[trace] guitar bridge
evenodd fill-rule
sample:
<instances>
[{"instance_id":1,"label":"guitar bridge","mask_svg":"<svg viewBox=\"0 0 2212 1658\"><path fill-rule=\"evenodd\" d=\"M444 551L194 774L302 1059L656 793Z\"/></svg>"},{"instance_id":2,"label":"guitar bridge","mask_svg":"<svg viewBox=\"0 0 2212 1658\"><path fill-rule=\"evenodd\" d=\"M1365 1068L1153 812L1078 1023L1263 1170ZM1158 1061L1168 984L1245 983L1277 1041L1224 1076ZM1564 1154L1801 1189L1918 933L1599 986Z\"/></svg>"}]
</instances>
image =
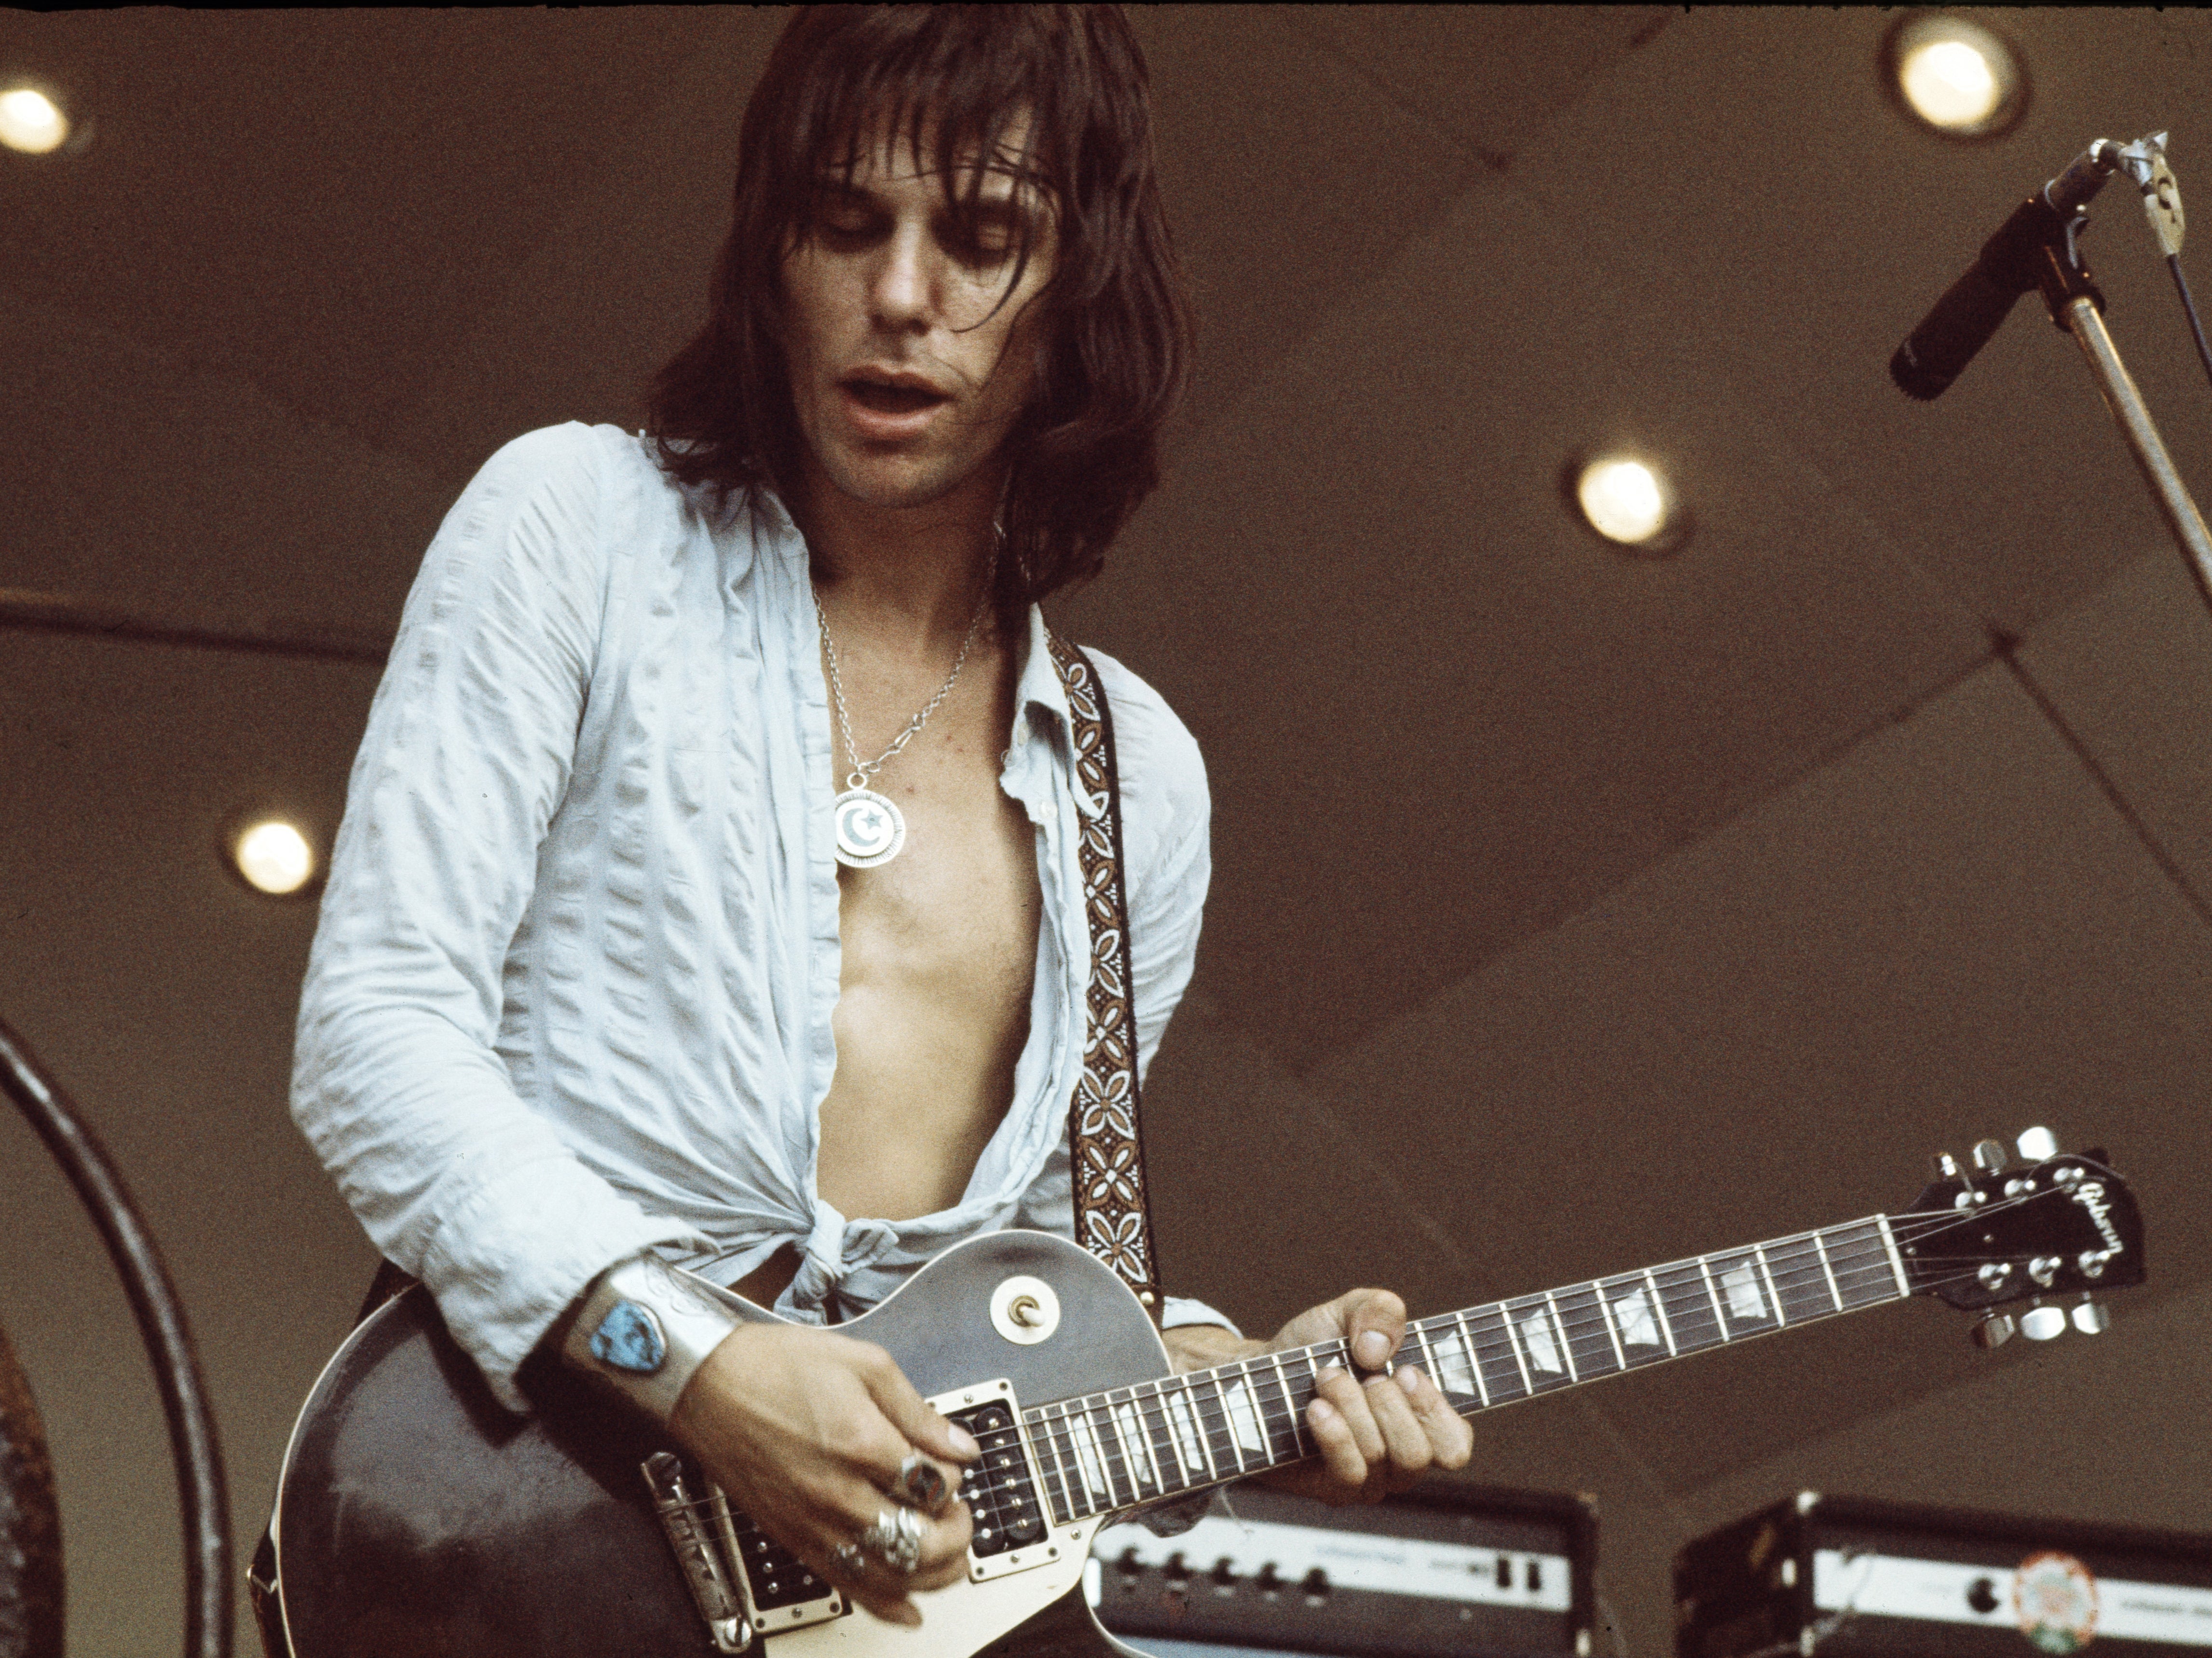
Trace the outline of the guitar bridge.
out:
<instances>
[{"instance_id":1,"label":"guitar bridge","mask_svg":"<svg viewBox=\"0 0 2212 1658\"><path fill-rule=\"evenodd\" d=\"M971 1434L981 1447L982 1455L965 1470L957 1495L968 1504L975 1525L969 1564L969 1581L980 1582L1044 1565L1060 1557L1060 1545L1053 1542L1039 1500L1030 1456L1021 1430L1010 1382L1001 1379L937 1396L927 1402Z\"/></svg>"},{"instance_id":2,"label":"guitar bridge","mask_svg":"<svg viewBox=\"0 0 2212 1658\"><path fill-rule=\"evenodd\" d=\"M732 1508L720 1487L706 1484L707 1499L693 1499L682 1459L666 1451L655 1453L641 1466L658 1513L717 1651L734 1655L754 1650L756 1638L835 1619L849 1610L842 1594L823 1582L742 1512Z\"/></svg>"}]
</instances>

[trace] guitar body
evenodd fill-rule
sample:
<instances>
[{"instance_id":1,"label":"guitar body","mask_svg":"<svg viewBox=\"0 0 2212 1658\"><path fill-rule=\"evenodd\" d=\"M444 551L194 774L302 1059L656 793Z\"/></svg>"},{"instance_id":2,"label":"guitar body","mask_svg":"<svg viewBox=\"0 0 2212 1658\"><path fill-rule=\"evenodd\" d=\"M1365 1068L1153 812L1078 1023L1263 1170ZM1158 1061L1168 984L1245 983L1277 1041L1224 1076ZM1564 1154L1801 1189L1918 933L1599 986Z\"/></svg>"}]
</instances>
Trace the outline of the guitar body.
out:
<instances>
[{"instance_id":1,"label":"guitar body","mask_svg":"<svg viewBox=\"0 0 2212 1658\"><path fill-rule=\"evenodd\" d=\"M716 1651L650 1502L639 1464L664 1443L555 1366L532 1378L538 1413L519 1419L498 1404L418 1285L368 1318L328 1364L300 1415L280 1480L276 1522L280 1613L295 1658L714 1658ZM1072 1242L1044 1233L989 1234L946 1251L874 1310L839 1329L884 1347L925 1398L1006 1378L1018 1406L1162 1377L1172 1366L1146 1310L1108 1269ZM917 1596L925 1626L911 1631L860 1611L754 1641L763 1658L822 1658L927 1654L933 1658L1096 1658L1129 1652L1097 1626L1080 1586L1095 1519L1050 1531L1048 1564ZM992 1317L993 1291L1015 1275L1043 1280L1059 1298L1060 1320L1044 1340L1019 1344L1001 1335ZM747 1316L767 1322L775 1315L729 1298Z\"/></svg>"}]
</instances>

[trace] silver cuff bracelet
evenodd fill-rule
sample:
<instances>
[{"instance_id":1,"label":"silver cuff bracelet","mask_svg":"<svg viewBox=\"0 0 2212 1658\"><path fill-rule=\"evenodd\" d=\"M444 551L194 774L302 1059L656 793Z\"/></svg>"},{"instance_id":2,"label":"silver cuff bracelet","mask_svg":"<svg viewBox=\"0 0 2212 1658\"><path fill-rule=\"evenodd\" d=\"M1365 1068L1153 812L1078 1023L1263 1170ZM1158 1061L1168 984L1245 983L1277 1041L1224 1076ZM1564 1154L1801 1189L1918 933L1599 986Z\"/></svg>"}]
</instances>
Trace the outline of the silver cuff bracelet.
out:
<instances>
[{"instance_id":1,"label":"silver cuff bracelet","mask_svg":"<svg viewBox=\"0 0 2212 1658\"><path fill-rule=\"evenodd\" d=\"M665 1424L695 1371L741 1321L654 1254L647 1254L621 1261L593 1278L563 1345L562 1356L567 1363L593 1376Z\"/></svg>"}]
</instances>

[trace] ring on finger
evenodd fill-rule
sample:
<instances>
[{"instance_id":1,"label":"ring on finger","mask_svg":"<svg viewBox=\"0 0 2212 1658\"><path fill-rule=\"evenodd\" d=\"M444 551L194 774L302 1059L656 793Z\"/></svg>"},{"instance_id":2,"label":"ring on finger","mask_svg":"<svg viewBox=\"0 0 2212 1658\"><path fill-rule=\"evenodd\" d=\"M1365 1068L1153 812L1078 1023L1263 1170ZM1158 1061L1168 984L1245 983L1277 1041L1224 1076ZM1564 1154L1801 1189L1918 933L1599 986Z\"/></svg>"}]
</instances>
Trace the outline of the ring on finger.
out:
<instances>
[{"instance_id":1,"label":"ring on finger","mask_svg":"<svg viewBox=\"0 0 2212 1658\"><path fill-rule=\"evenodd\" d=\"M865 1558L860 1546L855 1543L846 1541L834 1546L830 1552L830 1558L837 1568L847 1574L857 1576L865 1570Z\"/></svg>"},{"instance_id":2,"label":"ring on finger","mask_svg":"<svg viewBox=\"0 0 2212 1658\"><path fill-rule=\"evenodd\" d=\"M909 1451L902 1461L891 1487L891 1495L903 1503L920 1509L934 1509L944 1500L947 1484L940 1468L918 1451Z\"/></svg>"},{"instance_id":3,"label":"ring on finger","mask_svg":"<svg viewBox=\"0 0 2212 1658\"><path fill-rule=\"evenodd\" d=\"M902 1575L912 1574L918 1567L923 1522L921 1515L912 1508L884 1508L860 1539L860 1546L869 1551L888 1568Z\"/></svg>"}]
</instances>

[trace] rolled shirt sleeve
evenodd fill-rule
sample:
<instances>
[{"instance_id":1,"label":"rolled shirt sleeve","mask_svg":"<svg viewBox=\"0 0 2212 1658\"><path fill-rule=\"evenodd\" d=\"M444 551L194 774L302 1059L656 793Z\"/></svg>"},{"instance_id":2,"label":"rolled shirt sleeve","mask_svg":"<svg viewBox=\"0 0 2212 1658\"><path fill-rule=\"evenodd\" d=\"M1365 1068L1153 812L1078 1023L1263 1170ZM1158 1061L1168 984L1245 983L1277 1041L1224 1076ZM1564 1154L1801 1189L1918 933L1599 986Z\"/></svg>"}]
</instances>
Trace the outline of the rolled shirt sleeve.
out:
<instances>
[{"instance_id":1,"label":"rolled shirt sleeve","mask_svg":"<svg viewBox=\"0 0 2212 1658\"><path fill-rule=\"evenodd\" d=\"M605 447L588 428L574 424L528 434L495 454L445 519L416 579L354 765L299 1011L292 1112L379 1249L431 1288L453 1330L506 1404L523 1409L513 1372L551 1321L592 1277L613 1261L657 1243L703 1244L688 1226L649 1216L578 1159L553 1124L522 1102L497 1051L505 957L533 890L539 846L566 788L609 592L608 557L597 529Z\"/></svg>"}]
</instances>

